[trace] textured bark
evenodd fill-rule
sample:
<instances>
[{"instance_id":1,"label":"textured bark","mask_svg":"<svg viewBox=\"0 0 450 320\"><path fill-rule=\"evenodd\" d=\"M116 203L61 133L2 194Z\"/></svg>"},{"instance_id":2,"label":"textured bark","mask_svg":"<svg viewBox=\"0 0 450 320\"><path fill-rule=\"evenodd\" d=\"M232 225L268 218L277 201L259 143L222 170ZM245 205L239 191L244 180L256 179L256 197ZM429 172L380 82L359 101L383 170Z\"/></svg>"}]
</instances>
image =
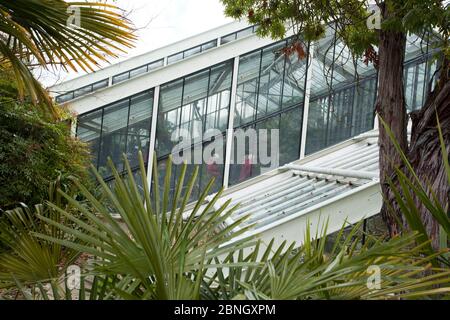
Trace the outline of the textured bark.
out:
<instances>
[{"instance_id":1,"label":"textured bark","mask_svg":"<svg viewBox=\"0 0 450 320\"><path fill-rule=\"evenodd\" d=\"M403 150L407 152L407 118L403 82L403 75L404 55L406 43L406 38L405 33L382 30L380 34L379 59L379 82L376 106L377 112L392 130L395 138ZM389 136L382 125L380 125L379 143L380 149L380 181L383 194L390 202L390 191L387 182L388 177L392 177L393 167L401 165L402 161ZM392 236L400 232L400 227L392 213L384 203L381 213L383 218ZM385 18L388 14L384 12Z\"/></svg>"},{"instance_id":2,"label":"textured bark","mask_svg":"<svg viewBox=\"0 0 450 320\"><path fill-rule=\"evenodd\" d=\"M434 91L429 93L424 106L421 110L410 113L413 124L410 144L408 147L406 131L407 120L403 92L403 66L400 70L398 63L403 62L394 51L403 50L399 44L395 45L392 43L393 39L401 36L392 34L381 34L382 38L380 50L380 85L377 103L377 111L390 127L422 184L431 196L431 191L436 195L442 207L446 208L449 204L450 189L443 161L437 126L437 116L438 114L448 154L450 150L450 96L449 63L447 59L442 64L439 81ZM398 181L392 170L394 165L400 167L406 174L412 178L392 144L389 137L382 126L380 126L380 158L381 184L384 197L389 204L392 210L388 209L387 204L383 205L381 214L392 236L400 232L401 228L408 226L402 217L400 209L395 200L395 196L387 184L387 176L391 179L395 185L399 187ZM433 241L433 246L438 249L439 241L439 225L422 203L416 197L415 202L419 210L428 234Z\"/></svg>"},{"instance_id":3,"label":"textured bark","mask_svg":"<svg viewBox=\"0 0 450 320\"><path fill-rule=\"evenodd\" d=\"M413 129L411 139L410 149L408 157L416 173L431 196L431 190L434 192L442 206L445 208L449 205L449 200L450 188L444 166L437 127L436 113L438 115L441 128L443 132L447 153L450 151L450 83L448 80L448 64L445 60L441 74L441 78L435 90L428 95L426 102L422 110L412 113L411 117L413 121ZM420 209L422 220L426 227L427 232L433 241L433 246L438 249L439 241L439 226L427 209L416 198L416 204Z\"/></svg>"}]
</instances>

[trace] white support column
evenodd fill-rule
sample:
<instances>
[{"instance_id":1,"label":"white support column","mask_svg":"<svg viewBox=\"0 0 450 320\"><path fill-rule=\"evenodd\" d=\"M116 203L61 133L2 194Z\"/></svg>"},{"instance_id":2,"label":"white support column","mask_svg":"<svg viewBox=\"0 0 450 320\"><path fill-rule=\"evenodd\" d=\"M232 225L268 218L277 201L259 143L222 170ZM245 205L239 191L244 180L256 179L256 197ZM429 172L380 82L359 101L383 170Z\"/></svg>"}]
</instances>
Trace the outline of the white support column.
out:
<instances>
[{"instance_id":1,"label":"white support column","mask_svg":"<svg viewBox=\"0 0 450 320\"><path fill-rule=\"evenodd\" d=\"M306 141L307 135L308 121L310 101L312 70L312 64L314 56L314 42L310 42L309 53L307 73L307 77L305 91L305 99L304 104L303 121L301 135L300 158L301 159L305 158L306 148Z\"/></svg>"},{"instance_id":2,"label":"white support column","mask_svg":"<svg viewBox=\"0 0 450 320\"><path fill-rule=\"evenodd\" d=\"M225 153L225 166L223 184L224 188L228 188L229 183L230 165L231 163L232 147L234 128L234 117L236 104L237 88L238 75L239 65L239 57L235 57L234 60L233 76L232 81L231 95L229 113L229 118L228 125L226 146Z\"/></svg>"},{"instance_id":3,"label":"white support column","mask_svg":"<svg viewBox=\"0 0 450 320\"><path fill-rule=\"evenodd\" d=\"M156 138L157 121L158 115L159 104L160 86L156 86L154 89L154 97L153 108L150 139L149 152L148 160L147 177L149 189L150 190L151 188L152 173L154 154L155 154Z\"/></svg>"}]
</instances>

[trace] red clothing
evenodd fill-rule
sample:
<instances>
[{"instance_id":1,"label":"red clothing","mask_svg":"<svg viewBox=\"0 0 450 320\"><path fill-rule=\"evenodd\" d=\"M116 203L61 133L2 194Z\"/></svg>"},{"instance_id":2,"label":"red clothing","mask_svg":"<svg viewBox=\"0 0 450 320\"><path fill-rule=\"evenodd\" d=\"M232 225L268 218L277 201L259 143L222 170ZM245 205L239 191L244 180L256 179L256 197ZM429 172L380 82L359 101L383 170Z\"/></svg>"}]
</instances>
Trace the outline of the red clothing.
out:
<instances>
[{"instance_id":1,"label":"red clothing","mask_svg":"<svg viewBox=\"0 0 450 320\"><path fill-rule=\"evenodd\" d=\"M220 175L220 173L219 166L215 163L217 162L207 163L207 173L212 176L217 177L221 176Z\"/></svg>"},{"instance_id":2,"label":"red clothing","mask_svg":"<svg viewBox=\"0 0 450 320\"><path fill-rule=\"evenodd\" d=\"M243 165L241 166L241 170L239 180L240 181L246 180L247 178L251 176L252 172L252 163L251 159L247 158L246 158Z\"/></svg>"}]
</instances>

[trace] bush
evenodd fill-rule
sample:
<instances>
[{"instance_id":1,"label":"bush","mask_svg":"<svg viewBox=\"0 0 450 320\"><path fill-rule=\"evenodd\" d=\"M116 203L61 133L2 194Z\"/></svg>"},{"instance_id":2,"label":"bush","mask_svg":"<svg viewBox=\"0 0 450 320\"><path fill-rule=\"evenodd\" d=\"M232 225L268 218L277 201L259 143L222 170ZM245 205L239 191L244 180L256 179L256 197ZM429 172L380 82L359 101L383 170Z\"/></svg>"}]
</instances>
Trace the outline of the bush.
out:
<instances>
[{"instance_id":1,"label":"bush","mask_svg":"<svg viewBox=\"0 0 450 320\"><path fill-rule=\"evenodd\" d=\"M0 79L0 209L7 209L15 207L19 203L26 203L30 206L40 203L47 198L49 183L61 176L63 184L67 182L67 177L71 175L77 176L82 180L88 179L89 152L85 144L71 137L69 121L55 120L44 113L41 109L26 102L17 101L18 94L14 84L6 79Z\"/></svg>"}]
</instances>

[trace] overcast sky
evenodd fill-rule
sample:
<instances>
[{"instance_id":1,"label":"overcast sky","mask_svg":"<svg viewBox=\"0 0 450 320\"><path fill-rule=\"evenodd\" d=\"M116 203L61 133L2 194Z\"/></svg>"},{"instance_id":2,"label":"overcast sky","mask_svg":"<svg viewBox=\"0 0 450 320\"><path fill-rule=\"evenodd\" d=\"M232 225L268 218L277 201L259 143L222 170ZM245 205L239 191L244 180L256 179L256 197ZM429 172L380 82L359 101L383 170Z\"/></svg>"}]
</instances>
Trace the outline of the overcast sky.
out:
<instances>
[{"instance_id":1,"label":"overcast sky","mask_svg":"<svg viewBox=\"0 0 450 320\"><path fill-rule=\"evenodd\" d=\"M232 21L232 19L225 17L223 11L225 10L219 0L117 0L116 4L129 13L128 17L135 25L139 29L138 34L139 39L135 48L129 51L126 55L122 55L119 59L111 60L110 63L116 63L120 61L158 48L177 41L227 23ZM74 78L80 75L76 73L62 74L42 74L40 79L45 85L49 86L62 81Z\"/></svg>"}]
</instances>

